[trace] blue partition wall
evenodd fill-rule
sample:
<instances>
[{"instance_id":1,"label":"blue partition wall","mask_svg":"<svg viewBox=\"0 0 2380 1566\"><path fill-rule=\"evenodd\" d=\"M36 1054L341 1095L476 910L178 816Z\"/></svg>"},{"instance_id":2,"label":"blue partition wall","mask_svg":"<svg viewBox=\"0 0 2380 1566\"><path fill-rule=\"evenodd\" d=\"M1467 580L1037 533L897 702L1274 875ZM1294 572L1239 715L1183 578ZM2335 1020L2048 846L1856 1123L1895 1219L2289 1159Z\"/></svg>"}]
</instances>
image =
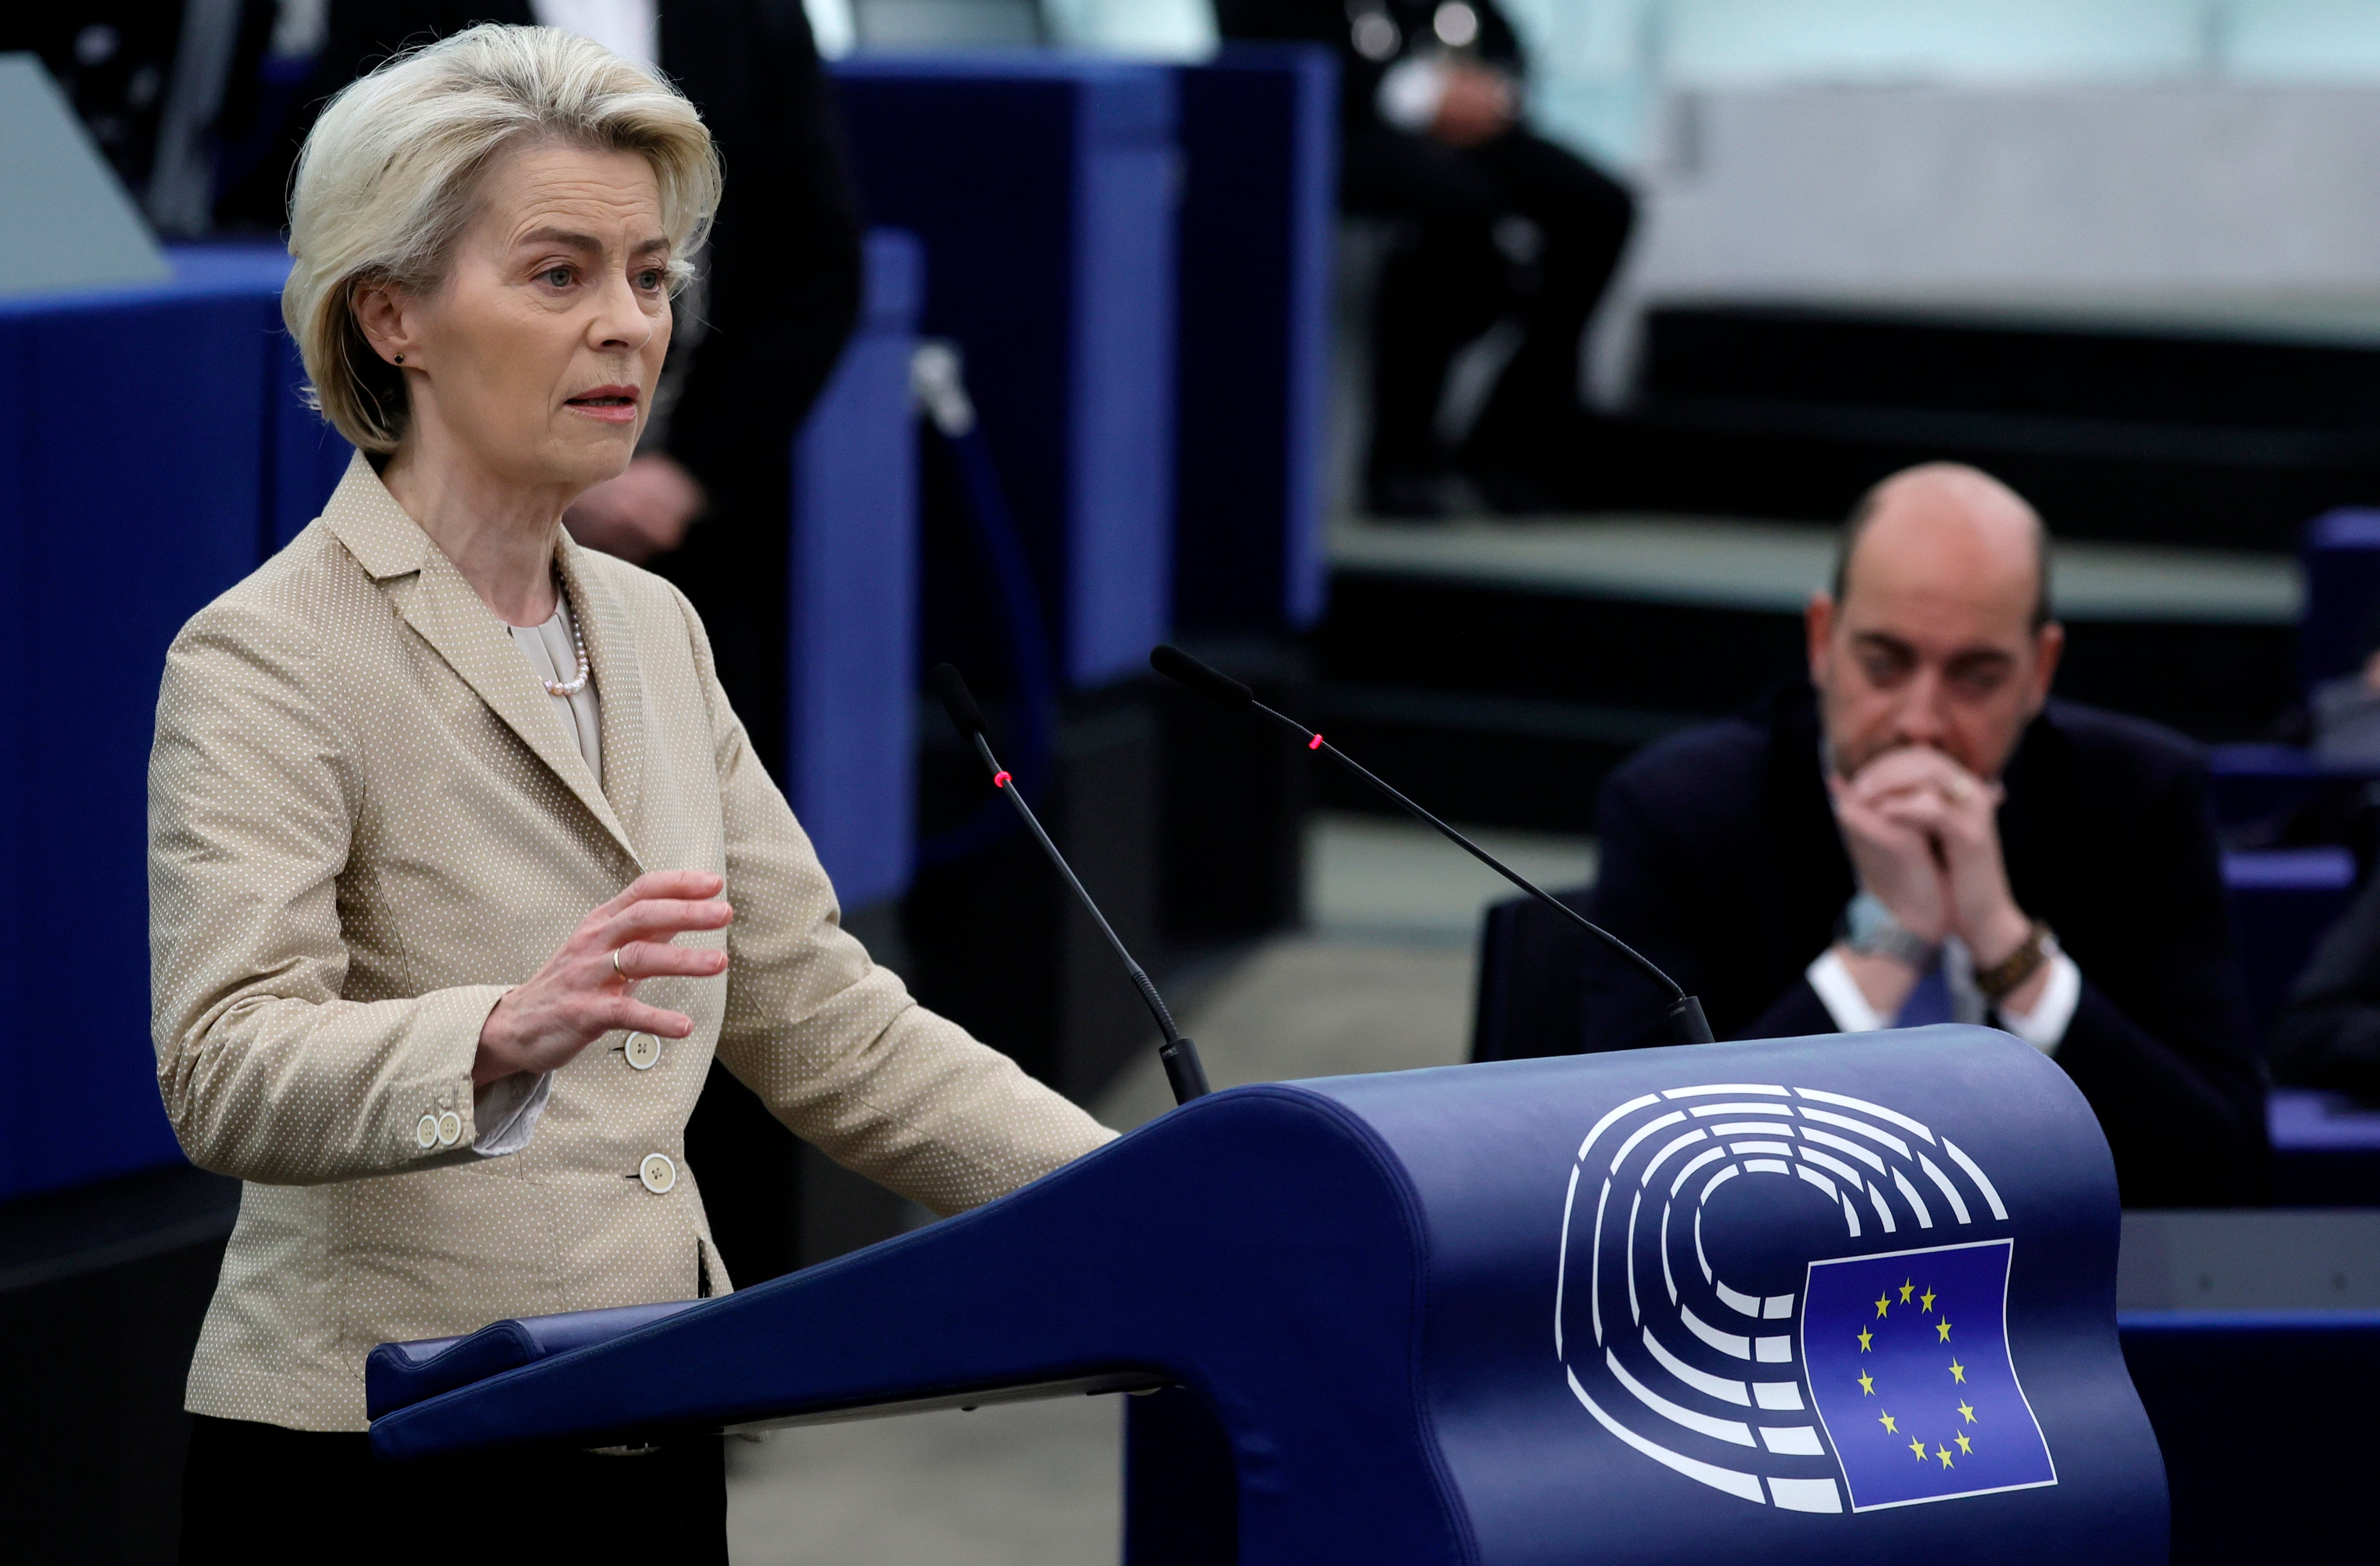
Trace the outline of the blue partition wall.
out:
<instances>
[{"instance_id":1,"label":"blue partition wall","mask_svg":"<svg viewBox=\"0 0 2380 1566\"><path fill-rule=\"evenodd\" d=\"M793 471L786 792L847 910L890 901L907 889L914 857L914 697L916 678L917 482L908 373L924 278L923 250L909 235L879 230L866 241L867 285L862 321L796 442Z\"/></svg>"},{"instance_id":2,"label":"blue partition wall","mask_svg":"<svg viewBox=\"0 0 2380 1566\"><path fill-rule=\"evenodd\" d=\"M1318 45L1230 45L1212 62L1180 69L1180 136L1184 169L1178 243L1180 285L1173 617L1184 632L1295 632L1320 617L1326 592L1322 492L1337 154L1337 58Z\"/></svg>"},{"instance_id":3,"label":"blue partition wall","mask_svg":"<svg viewBox=\"0 0 2380 1566\"><path fill-rule=\"evenodd\" d=\"M256 565L268 518L269 367L277 358L275 300L284 258L208 253L176 258L176 281L147 289L0 303L0 629L16 691L0 735L0 857L13 927L6 942L7 986L18 998L0 1031L9 1068L0 1074L0 1197L70 1185L178 1159L156 1091L148 1025L145 772L164 651L186 618Z\"/></svg>"},{"instance_id":4,"label":"blue partition wall","mask_svg":"<svg viewBox=\"0 0 2380 1566\"><path fill-rule=\"evenodd\" d=\"M1031 558L1066 682L1088 687L1137 673L1149 645L1166 636L1170 620L1173 469L1173 245L1177 177L1175 76L1160 67L1023 53L1002 55L896 55L844 60L834 67L863 204L871 219L917 233L931 257L921 328L959 344L986 437Z\"/></svg>"}]
</instances>

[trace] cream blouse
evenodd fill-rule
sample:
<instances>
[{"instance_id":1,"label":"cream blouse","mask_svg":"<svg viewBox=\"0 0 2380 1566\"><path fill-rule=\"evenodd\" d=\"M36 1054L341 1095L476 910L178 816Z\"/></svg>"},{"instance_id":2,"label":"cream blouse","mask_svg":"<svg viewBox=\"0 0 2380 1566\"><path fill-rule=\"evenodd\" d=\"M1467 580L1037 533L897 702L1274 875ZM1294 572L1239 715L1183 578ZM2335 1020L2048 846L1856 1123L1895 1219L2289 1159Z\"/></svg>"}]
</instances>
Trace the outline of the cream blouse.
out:
<instances>
[{"instance_id":1,"label":"cream blouse","mask_svg":"<svg viewBox=\"0 0 2380 1566\"><path fill-rule=\"evenodd\" d=\"M475 1090L475 1123L480 1129L472 1147L483 1156L495 1157L517 1152L528 1145L552 1090L553 1074L550 1072L532 1077L521 1073L497 1080ZM550 686L566 684L577 674L577 657L566 594L558 592L556 612L540 626L506 626L514 641L539 677ZM591 677L576 695L548 695L557 716L600 784L602 775L600 697Z\"/></svg>"}]
</instances>

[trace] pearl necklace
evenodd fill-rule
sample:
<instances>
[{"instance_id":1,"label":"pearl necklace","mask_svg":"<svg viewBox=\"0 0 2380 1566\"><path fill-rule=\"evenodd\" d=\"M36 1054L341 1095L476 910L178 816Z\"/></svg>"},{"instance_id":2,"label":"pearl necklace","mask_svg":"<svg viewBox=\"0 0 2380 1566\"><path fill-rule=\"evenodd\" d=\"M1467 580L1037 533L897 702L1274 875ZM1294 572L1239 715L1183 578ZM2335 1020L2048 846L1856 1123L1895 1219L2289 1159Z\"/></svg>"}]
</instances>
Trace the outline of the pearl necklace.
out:
<instances>
[{"instance_id":1,"label":"pearl necklace","mask_svg":"<svg viewBox=\"0 0 2380 1566\"><path fill-rule=\"evenodd\" d=\"M591 667L581 627L582 616L570 602L567 586L557 574L557 591L571 629L576 656L576 676L567 682L554 682L539 675L540 683L551 698L574 698L587 687L591 674Z\"/></svg>"}]
</instances>

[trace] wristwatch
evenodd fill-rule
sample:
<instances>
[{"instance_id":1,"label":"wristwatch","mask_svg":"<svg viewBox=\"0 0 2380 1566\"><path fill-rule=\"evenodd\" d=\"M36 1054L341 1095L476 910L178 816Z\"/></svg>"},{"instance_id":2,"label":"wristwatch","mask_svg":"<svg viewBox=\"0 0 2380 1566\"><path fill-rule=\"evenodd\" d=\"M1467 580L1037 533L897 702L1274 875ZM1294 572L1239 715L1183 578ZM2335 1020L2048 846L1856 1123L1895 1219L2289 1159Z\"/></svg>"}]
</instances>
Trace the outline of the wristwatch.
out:
<instances>
[{"instance_id":1,"label":"wristwatch","mask_svg":"<svg viewBox=\"0 0 2380 1566\"><path fill-rule=\"evenodd\" d=\"M1991 967L1978 967L1973 976L1978 989L1995 1005L2026 983L2058 950L2055 935L2047 925L2038 920L2033 922L2024 941L2009 956Z\"/></svg>"},{"instance_id":2,"label":"wristwatch","mask_svg":"<svg viewBox=\"0 0 2380 1566\"><path fill-rule=\"evenodd\" d=\"M1847 904L1838 923L1837 940L1855 954L1886 956L1923 972L1930 968L1939 955L1939 947L1906 929L1881 900L1863 890Z\"/></svg>"}]
</instances>

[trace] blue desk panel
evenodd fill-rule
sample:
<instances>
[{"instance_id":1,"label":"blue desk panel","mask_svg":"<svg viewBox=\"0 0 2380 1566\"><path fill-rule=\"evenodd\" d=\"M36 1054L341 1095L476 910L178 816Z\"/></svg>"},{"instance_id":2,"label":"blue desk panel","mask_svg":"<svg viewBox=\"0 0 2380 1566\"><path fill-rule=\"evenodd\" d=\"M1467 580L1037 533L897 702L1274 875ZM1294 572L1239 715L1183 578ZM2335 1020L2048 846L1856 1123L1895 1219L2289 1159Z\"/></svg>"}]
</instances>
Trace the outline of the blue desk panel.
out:
<instances>
[{"instance_id":1,"label":"blue desk panel","mask_svg":"<svg viewBox=\"0 0 2380 1566\"><path fill-rule=\"evenodd\" d=\"M917 552L917 449L908 376L924 277L922 249L909 235L879 229L868 237L863 320L796 441L793 470L786 792L847 910L886 902L907 889L914 857L916 629Z\"/></svg>"},{"instance_id":2,"label":"blue desk panel","mask_svg":"<svg viewBox=\"0 0 2380 1566\"><path fill-rule=\"evenodd\" d=\"M2235 1566L2247 1562L2365 1559L2373 1545L2370 1491L2373 1446L2368 1411L2380 1400L2380 1311L2126 1312L2119 1319L2123 1353L2132 1381L2155 1427L2171 1492L2173 1566Z\"/></svg>"},{"instance_id":3,"label":"blue desk panel","mask_svg":"<svg viewBox=\"0 0 2380 1566\"><path fill-rule=\"evenodd\" d=\"M1172 593L1174 320L1175 91L1173 73L1157 67L1021 52L996 55L883 55L844 60L834 67L863 205L870 219L916 233L932 259L921 326L962 347L971 393L1037 574L1067 681L1085 687L1139 674L1148 647L1168 634Z\"/></svg>"},{"instance_id":4,"label":"blue desk panel","mask_svg":"<svg viewBox=\"0 0 2380 1566\"><path fill-rule=\"evenodd\" d=\"M1296 632L1320 617L1326 591L1322 491L1335 226L1338 68L1334 52L1318 46L1239 44L1179 74L1184 183L1180 219L1174 619L1184 632Z\"/></svg>"}]
</instances>

